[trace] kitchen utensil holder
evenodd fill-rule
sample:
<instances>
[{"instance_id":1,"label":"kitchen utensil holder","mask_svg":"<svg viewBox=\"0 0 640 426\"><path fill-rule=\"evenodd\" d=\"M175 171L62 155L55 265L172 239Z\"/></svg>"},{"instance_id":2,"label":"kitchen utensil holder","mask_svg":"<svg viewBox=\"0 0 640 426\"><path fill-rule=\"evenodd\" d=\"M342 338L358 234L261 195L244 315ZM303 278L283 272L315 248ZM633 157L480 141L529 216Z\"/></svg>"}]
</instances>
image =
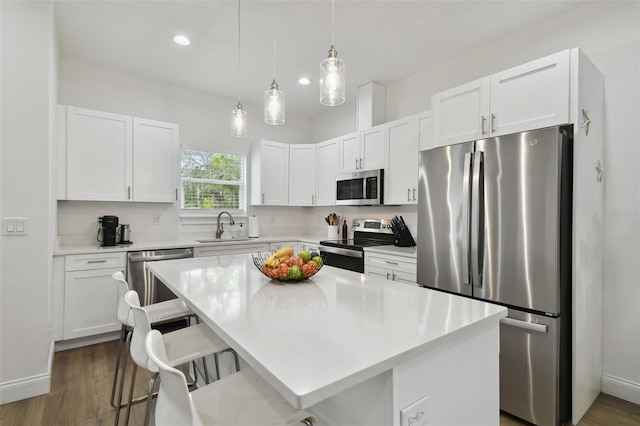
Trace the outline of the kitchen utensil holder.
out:
<instances>
[{"instance_id":1,"label":"kitchen utensil holder","mask_svg":"<svg viewBox=\"0 0 640 426\"><path fill-rule=\"evenodd\" d=\"M327 238L332 239L336 239L340 238L339 230L339 226L337 225L328 225L327 230Z\"/></svg>"},{"instance_id":2,"label":"kitchen utensil holder","mask_svg":"<svg viewBox=\"0 0 640 426\"><path fill-rule=\"evenodd\" d=\"M401 230L397 230L394 234L394 245L401 247L412 247L416 246L415 240L414 240L408 227Z\"/></svg>"}]
</instances>

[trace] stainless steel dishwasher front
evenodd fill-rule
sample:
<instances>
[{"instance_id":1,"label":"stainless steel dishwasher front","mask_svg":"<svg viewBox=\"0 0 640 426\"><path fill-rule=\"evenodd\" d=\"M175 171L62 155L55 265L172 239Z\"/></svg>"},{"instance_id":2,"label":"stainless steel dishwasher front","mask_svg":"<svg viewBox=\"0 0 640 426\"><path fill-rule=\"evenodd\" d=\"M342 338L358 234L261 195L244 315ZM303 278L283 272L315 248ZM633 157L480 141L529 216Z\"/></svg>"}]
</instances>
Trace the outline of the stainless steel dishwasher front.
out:
<instances>
[{"instance_id":1,"label":"stainless steel dishwasher front","mask_svg":"<svg viewBox=\"0 0 640 426\"><path fill-rule=\"evenodd\" d=\"M178 249L168 249L128 252L127 273L127 278L130 288L138 293L142 306L176 298L176 295L154 276L150 272L146 266L147 262L174 259L190 258L193 257L193 249L189 248L182 248Z\"/></svg>"}]
</instances>

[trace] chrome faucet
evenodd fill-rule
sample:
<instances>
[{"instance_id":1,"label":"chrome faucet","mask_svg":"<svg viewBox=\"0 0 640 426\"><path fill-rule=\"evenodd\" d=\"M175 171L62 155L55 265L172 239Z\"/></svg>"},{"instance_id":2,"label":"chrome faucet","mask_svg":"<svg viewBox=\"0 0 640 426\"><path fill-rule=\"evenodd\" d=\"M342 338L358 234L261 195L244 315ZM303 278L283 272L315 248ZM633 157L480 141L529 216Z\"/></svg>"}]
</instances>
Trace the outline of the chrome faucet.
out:
<instances>
[{"instance_id":1,"label":"chrome faucet","mask_svg":"<svg viewBox=\"0 0 640 426\"><path fill-rule=\"evenodd\" d=\"M217 218L217 226L215 238L217 239L221 239L221 237L224 232L223 224L220 221L221 215L225 213L229 216L230 224L232 227L235 223L234 220L230 213L226 211L221 211L223 212L220 212Z\"/></svg>"}]
</instances>

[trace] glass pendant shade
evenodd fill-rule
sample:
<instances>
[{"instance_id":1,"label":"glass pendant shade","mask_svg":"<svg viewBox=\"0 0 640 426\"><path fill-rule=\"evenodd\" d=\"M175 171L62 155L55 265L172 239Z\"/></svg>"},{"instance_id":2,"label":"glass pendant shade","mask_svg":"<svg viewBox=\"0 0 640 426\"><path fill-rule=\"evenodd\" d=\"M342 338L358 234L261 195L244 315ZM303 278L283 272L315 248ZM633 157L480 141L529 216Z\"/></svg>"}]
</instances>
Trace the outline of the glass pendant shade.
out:
<instances>
[{"instance_id":1,"label":"glass pendant shade","mask_svg":"<svg viewBox=\"0 0 640 426\"><path fill-rule=\"evenodd\" d=\"M343 60L337 57L337 53L332 44L328 57L323 60L320 64L320 75L319 79L320 89L320 100L321 104L329 106L335 106L345 103L345 64Z\"/></svg>"},{"instance_id":2,"label":"glass pendant shade","mask_svg":"<svg viewBox=\"0 0 640 426\"><path fill-rule=\"evenodd\" d=\"M278 89L278 85L274 79L269 90L264 91L264 119L266 124L273 125L281 125L285 123L285 99L284 92Z\"/></svg>"},{"instance_id":3,"label":"glass pendant shade","mask_svg":"<svg viewBox=\"0 0 640 426\"><path fill-rule=\"evenodd\" d=\"M236 108L232 110L231 120L230 125L230 134L235 137L240 138L247 137L247 113L244 109L240 101L238 101Z\"/></svg>"}]
</instances>

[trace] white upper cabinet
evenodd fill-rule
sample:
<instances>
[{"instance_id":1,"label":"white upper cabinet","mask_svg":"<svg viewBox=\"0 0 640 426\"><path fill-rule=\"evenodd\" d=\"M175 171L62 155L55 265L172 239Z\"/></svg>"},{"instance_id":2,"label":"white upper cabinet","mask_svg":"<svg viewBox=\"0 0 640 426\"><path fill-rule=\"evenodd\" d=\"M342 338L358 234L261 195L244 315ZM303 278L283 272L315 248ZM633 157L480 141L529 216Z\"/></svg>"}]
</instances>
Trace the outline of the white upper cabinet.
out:
<instances>
[{"instance_id":1,"label":"white upper cabinet","mask_svg":"<svg viewBox=\"0 0 640 426\"><path fill-rule=\"evenodd\" d=\"M339 137L339 155L340 173L357 172L360 168L360 132L356 132Z\"/></svg>"},{"instance_id":2,"label":"white upper cabinet","mask_svg":"<svg viewBox=\"0 0 640 426\"><path fill-rule=\"evenodd\" d=\"M336 202L336 176L340 171L339 138L334 138L317 144L316 161L316 206L333 206Z\"/></svg>"},{"instance_id":3,"label":"white upper cabinet","mask_svg":"<svg viewBox=\"0 0 640 426\"><path fill-rule=\"evenodd\" d=\"M179 132L178 125L174 124L137 118L133 118L133 201L158 202L173 202L178 200L179 142Z\"/></svg>"},{"instance_id":4,"label":"white upper cabinet","mask_svg":"<svg viewBox=\"0 0 640 426\"><path fill-rule=\"evenodd\" d=\"M74 107L58 105L58 199L104 201L127 201L172 202L177 201L179 157L179 134L178 125Z\"/></svg>"},{"instance_id":5,"label":"white upper cabinet","mask_svg":"<svg viewBox=\"0 0 640 426\"><path fill-rule=\"evenodd\" d=\"M433 133L432 116L431 111L424 111L426 112L419 113L414 116L414 121L415 137L417 140L418 146L418 150L421 151L433 148Z\"/></svg>"},{"instance_id":6,"label":"white upper cabinet","mask_svg":"<svg viewBox=\"0 0 640 426\"><path fill-rule=\"evenodd\" d=\"M442 146L539 128L568 123L569 119L569 71L570 51L566 50L445 91L434 95L432 99L433 125L433 147Z\"/></svg>"},{"instance_id":7,"label":"white upper cabinet","mask_svg":"<svg viewBox=\"0 0 640 426\"><path fill-rule=\"evenodd\" d=\"M432 98L432 108L434 147L443 146L487 137L487 122L489 114L489 100L490 78L486 77L436 94Z\"/></svg>"},{"instance_id":8,"label":"white upper cabinet","mask_svg":"<svg viewBox=\"0 0 640 426\"><path fill-rule=\"evenodd\" d=\"M385 171L385 185L384 204L398 205L403 204L417 204L418 166L418 149L414 126L414 116L389 122L385 126L385 156L386 160Z\"/></svg>"},{"instance_id":9,"label":"white upper cabinet","mask_svg":"<svg viewBox=\"0 0 640 426\"><path fill-rule=\"evenodd\" d=\"M251 150L251 205L276 205L283 206L288 205L289 199L289 145L284 143L264 140L252 144Z\"/></svg>"},{"instance_id":10,"label":"white upper cabinet","mask_svg":"<svg viewBox=\"0 0 640 426\"><path fill-rule=\"evenodd\" d=\"M360 165L360 170L372 170L384 168L385 164L384 154L385 134L386 124L383 124L361 131L360 154L361 158Z\"/></svg>"},{"instance_id":11,"label":"white upper cabinet","mask_svg":"<svg viewBox=\"0 0 640 426\"><path fill-rule=\"evenodd\" d=\"M289 205L302 206L314 206L316 202L316 144L291 144L289 147Z\"/></svg>"},{"instance_id":12,"label":"white upper cabinet","mask_svg":"<svg viewBox=\"0 0 640 426\"><path fill-rule=\"evenodd\" d=\"M61 150L65 151L66 169L61 163L58 170L66 184L66 196L59 198L71 200L131 201L132 181L132 117L68 106L59 116L59 126L64 126L66 130L66 140L58 141Z\"/></svg>"},{"instance_id":13,"label":"white upper cabinet","mask_svg":"<svg viewBox=\"0 0 640 426\"><path fill-rule=\"evenodd\" d=\"M506 134L569 123L569 76L570 51L566 50L493 75L491 77L491 135Z\"/></svg>"},{"instance_id":14,"label":"white upper cabinet","mask_svg":"<svg viewBox=\"0 0 640 426\"><path fill-rule=\"evenodd\" d=\"M340 137L340 173L345 173L384 168L384 131L386 124L382 124L368 129L356 132Z\"/></svg>"}]
</instances>

